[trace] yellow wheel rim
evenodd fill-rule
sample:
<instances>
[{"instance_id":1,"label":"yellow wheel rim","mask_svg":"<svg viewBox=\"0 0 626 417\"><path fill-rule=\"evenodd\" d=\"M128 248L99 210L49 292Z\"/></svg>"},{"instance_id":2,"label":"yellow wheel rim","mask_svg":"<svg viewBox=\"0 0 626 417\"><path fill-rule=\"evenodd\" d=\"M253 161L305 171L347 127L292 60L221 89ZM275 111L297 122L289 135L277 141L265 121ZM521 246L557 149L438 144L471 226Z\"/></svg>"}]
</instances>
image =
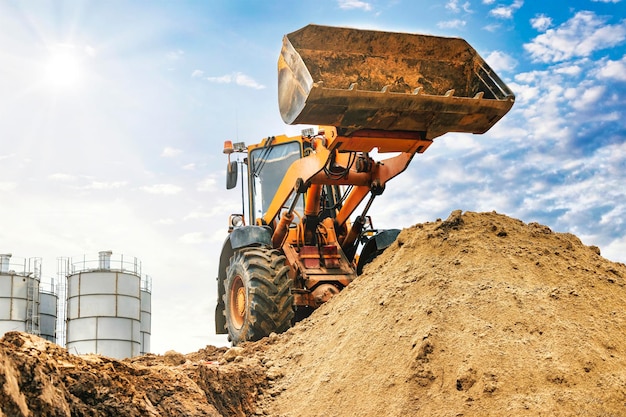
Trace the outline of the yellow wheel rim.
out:
<instances>
[{"instance_id":1,"label":"yellow wheel rim","mask_svg":"<svg viewBox=\"0 0 626 417\"><path fill-rule=\"evenodd\" d=\"M243 287L239 287L241 288L238 288L237 295L236 306L239 316L243 317L245 314L245 291Z\"/></svg>"},{"instance_id":2,"label":"yellow wheel rim","mask_svg":"<svg viewBox=\"0 0 626 417\"><path fill-rule=\"evenodd\" d=\"M229 317L232 324L236 329L242 329L246 314L246 290L242 279L238 274L233 280L230 293Z\"/></svg>"}]
</instances>

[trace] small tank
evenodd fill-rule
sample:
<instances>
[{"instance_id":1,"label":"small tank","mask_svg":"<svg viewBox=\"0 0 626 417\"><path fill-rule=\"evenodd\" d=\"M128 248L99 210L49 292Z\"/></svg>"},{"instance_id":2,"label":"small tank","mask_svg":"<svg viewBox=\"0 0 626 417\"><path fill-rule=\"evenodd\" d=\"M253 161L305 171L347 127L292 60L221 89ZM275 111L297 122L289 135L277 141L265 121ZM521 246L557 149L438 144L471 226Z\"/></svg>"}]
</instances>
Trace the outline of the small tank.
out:
<instances>
[{"instance_id":1,"label":"small tank","mask_svg":"<svg viewBox=\"0 0 626 417\"><path fill-rule=\"evenodd\" d=\"M42 280L40 284L39 295L40 304L39 305L39 319L40 337L45 339L54 343L58 343L57 338L57 324L59 300L58 287L53 279L48 280Z\"/></svg>"},{"instance_id":2,"label":"small tank","mask_svg":"<svg viewBox=\"0 0 626 417\"><path fill-rule=\"evenodd\" d=\"M70 353L81 354L93 353L119 359L139 356L141 349L141 263L137 258L120 255L115 255L110 251L101 251L97 258L84 256L68 259L66 346Z\"/></svg>"},{"instance_id":3,"label":"small tank","mask_svg":"<svg viewBox=\"0 0 626 417\"><path fill-rule=\"evenodd\" d=\"M11 253L0 254L0 335L10 331L19 331L39 335L39 291L41 267L41 258L14 258Z\"/></svg>"},{"instance_id":4,"label":"small tank","mask_svg":"<svg viewBox=\"0 0 626 417\"><path fill-rule=\"evenodd\" d=\"M152 278L146 275L141 281L141 314L140 337L140 354L150 353L151 331L151 304L152 282Z\"/></svg>"}]
</instances>

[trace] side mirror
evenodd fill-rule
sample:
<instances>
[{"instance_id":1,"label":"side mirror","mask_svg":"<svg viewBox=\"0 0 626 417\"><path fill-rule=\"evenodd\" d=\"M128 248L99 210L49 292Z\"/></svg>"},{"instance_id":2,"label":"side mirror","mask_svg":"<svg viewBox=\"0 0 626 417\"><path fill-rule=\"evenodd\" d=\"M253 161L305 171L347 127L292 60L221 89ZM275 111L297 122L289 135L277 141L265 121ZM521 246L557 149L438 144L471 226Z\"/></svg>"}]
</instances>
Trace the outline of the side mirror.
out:
<instances>
[{"instance_id":1,"label":"side mirror","mask_svg":"<svg viewBox=\"0 0 626 417\"><path fill-rule=\"evenodd\" d=\"M226 186L227 190L233 189L237 186L238 174L238 170L237 161L233 161L228 163L227 167Z\"/></svg>"}]
</instances>

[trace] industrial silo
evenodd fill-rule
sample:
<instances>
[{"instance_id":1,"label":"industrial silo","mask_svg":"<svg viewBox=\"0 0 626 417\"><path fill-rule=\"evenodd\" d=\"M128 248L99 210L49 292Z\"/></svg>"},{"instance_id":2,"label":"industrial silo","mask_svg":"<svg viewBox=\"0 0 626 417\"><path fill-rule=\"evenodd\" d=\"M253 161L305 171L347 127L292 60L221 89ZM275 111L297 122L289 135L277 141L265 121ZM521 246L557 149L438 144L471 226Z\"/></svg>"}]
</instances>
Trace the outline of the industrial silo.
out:
<instances>
[{"instance_id":1,"label":"industrial silo","mask_svg":"<svg viewBox=\"0 0 626 417\"><path fill-rule=\"evenodd\" d=\"M141 350L141 264L135 257L113 256L112 251L102 251L97 258L68 258L66 297L67 295L66 348L72 353L82 354L93 353L120 359L139 355Z\"/></svg>"},{"instance_id":2,"label":"industrial silo","mask_svg":"<svg viewBox=\"0 0 626 417\"><path fill-rule=\"evenodd\" d=\"M13 258L11 254L0 254L0 335L10 331L21 331L39 335L39 286L41 270L41 258L35 258Z\"/></svg>"},{"instance_id":3,"label":"industrial silo","mask_svg":"<svg viewBox=\"0 0 626 417\"><path fill-rule=\"evenodd\" d=\"M142 355L150 352L151 322L151 302L152 280L150 276L145 276L141 283L141 322L140 329L141 345L140 352Z\"/></svg>"},{"instance_id":4,"label":"industrial silo","mask_svg":"<svg viewBox=\"0 0 626 417\"><path fill-rule=\"evenodd\" d=\"M40 281L39 296L40 301L39 308L39 317L40 337L57 344L57 323L59 300L58 287L53 278L49 280L44 282L44 280Z\"/></svg>"}]
</instances>

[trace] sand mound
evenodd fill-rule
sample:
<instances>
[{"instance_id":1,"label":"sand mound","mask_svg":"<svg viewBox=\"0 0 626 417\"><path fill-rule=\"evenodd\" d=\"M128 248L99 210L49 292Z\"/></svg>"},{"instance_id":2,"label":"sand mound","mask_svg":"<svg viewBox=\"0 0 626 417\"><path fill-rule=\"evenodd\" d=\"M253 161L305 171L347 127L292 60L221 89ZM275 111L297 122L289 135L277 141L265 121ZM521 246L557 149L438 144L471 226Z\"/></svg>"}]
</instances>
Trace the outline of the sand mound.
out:
<instances>
[{"instance_id":1,"label":"sand mound","mask_svg":"<svg viewBox=\"0 0 626 417\"><path fill-rule=\"evenodd\" d=\"M464 213L457 211L445 221L417 225L402 232L396 243L373 263L357 281L301 325L289 331L284 340L271 346L267 355L276 359L271 365L283 370L285 376L276 388L277 397L267 407L271 415L306 416L333 415L349 416L466 415L626 415L626 266L602 259L597 248L585 246L572 234L560 234L538 224L527 224L495 213Z\"/></svg>"},{"instance_id":2,"label":"sand mound","mask_svg":"<svg viewBox=\"0 0 626 417\"><path fill-rule=\"evenodd\" d=\"M626 415L626 265L602 259L597 248L585 246L574 235L553 233L548 227L533 223L529 224L494 213L457 212L444 221L420 224L403 231L394 245L374 261L353 284L287 333L229 349L206 348L186 356L175 352L120 361L95 356L77 357L59 347L27 334L8 333L0 343L0 416L48 415L53 416L235 416L258 415L284 416L531 415Z\"/></svg>"}]
</instances>

